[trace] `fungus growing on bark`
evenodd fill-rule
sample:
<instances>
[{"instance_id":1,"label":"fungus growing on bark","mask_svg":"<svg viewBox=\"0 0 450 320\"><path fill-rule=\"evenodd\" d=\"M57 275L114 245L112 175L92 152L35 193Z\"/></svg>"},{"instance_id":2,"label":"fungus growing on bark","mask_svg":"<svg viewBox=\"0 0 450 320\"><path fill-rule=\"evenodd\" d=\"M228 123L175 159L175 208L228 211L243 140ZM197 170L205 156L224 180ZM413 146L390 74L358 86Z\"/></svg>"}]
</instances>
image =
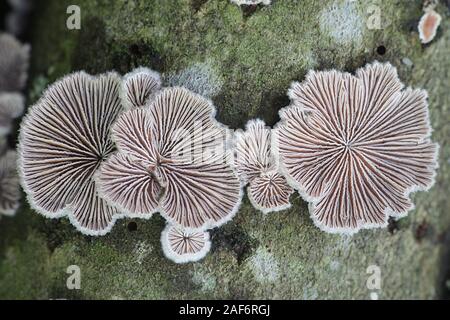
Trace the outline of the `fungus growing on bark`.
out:
<instances>
[{"instance_id":1,"label":"fungus growing on bark","mask_svg":"<svg viewBox=\"0 0 450 320\"><path fill-rule=\"evenodd\" d=\"M27 78L27 72L28 68L30 47L27 45L23 45L20 43L13 37L7 34L0 33L0 91L20 91L24 88Z\"/></svg>"},{"instance_id":2,"label":"fungus growing on bark","mask_svg":"<svg viewBox=\"0 0 450 320\"><path fill-rule=\"evenodd\" d=\"M15 214L20 204L20 196L21 198L20 188L19 177L17 173L17 169L16 165L17 159L17 155L15 151L10 150L0 157L0 216L3 215L11 216Z\"/></svg>"},{"instance_id":3,"label":"fungus growing on bark","mask_svg":"<svg viewBox=\"0 0 450 320\"><path fill-rule=\"evenodd\" d=\"M232 218L238 209L241 199L241 186L238 178L229 162L230 155L224 146L224 138L228 130L214 119L215 109L210 101L184 88L177 87L164 89L156 93L149 103L143 108L136 108L128 111L119 117L112 130L112 137L116 144L119 152L108 160L101 168L97 179L103 198L126 210L128 214L150 214L157 210L172 224L180 225L185 229L206 229L220 225Z\"/></svg>"},{"instance_id":4,"label":"fungus growing on bark","mask_svg":"<svg viewBox=\"0 0 450 320\"><path fill-rule=\"evenodd\" d=\"M418 26L419 34L422 44L426 44L432 41L436 35L437 30L441 22L441 17L438 13L431 9L428 9L425 13L421 18Z\"/></svg>"},{"instance_id":5,"label":"fungus growing on bark","mask_svg":"<svg viewBox=\"0 0 450 320\"><path fill-rule=\"evenodd\" d=\"M265 126L263 120L252 120L247 123L245 132L241 131L236 131L236 147L236 167L239 175L244 182L249 184L247 191L250 200L253 206L264 213L283 210L290 207L289 199L294 190L287 184L286 180L278 171L278 164L272 152L271 143L271 129Z\"/></svg>"},{"instance_id":6,"label":"fungus growing on bark","mask_svg":"<svg viewBox=\"0 0 450 320\"><path fill-rule=\"evenodd\" d=\"M209 252L211 245L209 238L209 232L197 230L188 231L178 227L168 224L162 233L161 240L163 251L166 257L177 263L195 262L201 259Z\"/></svg>"},{"instance_id":7,"label":"fungus growing on bark","mask_svg":"<svg viewBox=\"0 0 450 320\"><path fill-rule=\"evenodd\" d=\"M23 113L24 109L24 98L21 94L15 93L0 93L0 136L9 134L11 127L12 121Z\"/></svg>"},{"instance_id":8,"label":"fungus growing on bark","mask_svg":"<svg viewBox=\"0 0 450 320\"><path fill-rule=\"evenodd\" d=\"M144 67L140 67L129 73L125 75L123 81L121 91L121 98L123 103L126 108L139 107L144 106L148 101L153 94L161 88L161 81L159 73L156 72Z\"/></svg>"},{"instance_id":9,"label":"fungus growing on bark","mask_svg":"<svg viewBox=\"0 0 450 320\"><path fill-rule=\"evenodd\" d=\"M413 207L408 195L416 190L426 190L432 186L437 165L437 153L438 145L430 141L431 129L428 116L427 93L422 90L403 89L403 85L398 78L396 70L392 65L374 62L357 71L355 76L334 71L310 72L303 83L294 82L288 92L293 104L280 112L281 121L276 128L277 147L283 171L290 182L310 204L310 212L316 225L323 230L330 232L353 233L362 228L385 227L389 216L404 217Z\"/></svg>"},{"instance_id":10,"label":"fungus growing on bark","mask_svg":"<svg viewBox=\"0 0 450 320\"><path fill-rule=\"evenodd\" d=\"M114 144L110 138L110 127L123 109L119 97L121 79L116 73L109 73L97 77L93 77L83 72L77 72L63 78L48 88L36 105L32 106L22 123L19 141L19 167L22 185L33 208L46 217L55 218L67 215L74 226L83 233L91 235L101 235L107 233L112 227L119 211L107 203L99 195L93 178L99 166L114 151Z\"/></svg>"}]
</instances>

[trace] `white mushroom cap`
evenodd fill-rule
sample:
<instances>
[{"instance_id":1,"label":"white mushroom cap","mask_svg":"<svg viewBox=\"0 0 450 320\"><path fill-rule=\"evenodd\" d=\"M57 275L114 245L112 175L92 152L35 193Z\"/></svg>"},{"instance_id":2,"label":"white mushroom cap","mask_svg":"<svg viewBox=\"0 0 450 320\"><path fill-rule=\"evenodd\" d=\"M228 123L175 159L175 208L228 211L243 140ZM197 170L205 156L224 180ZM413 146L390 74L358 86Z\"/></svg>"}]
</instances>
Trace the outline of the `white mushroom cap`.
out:
<instances>
[{"instance_id":1,"label":"white mushroom cap","mask_svg":"<svg viewBox=\"0 0 450 320\"><path fill-rule=\"evenodd\" d=\"M429 189L433 184L437 160L438 145L430 141L431 130L428 113L427 94L422 90L403 89L403 85L398 78L396 70L392 65L374 62L357 71L355 76L334 71L320 72L310 72L303 83L293 83L289 92L293 104L280 112L281 121L276 128L277 147L283 171L289 182L310 204L310 211L315 224L327 232L355 234L360 228L386 227L389 216L401 217L414 207L408 196L413 191Z\"/></svg>"},{"instance_id":2,"label":"white mushroom cap","mask_svg":"<svg viewBox=\"0 0 450 320\"><path fill-rule=\"evenodd\" d=\"M247 190L249 199L254 207L264 213L275 212L291 208L290 197L294 191L293 188L288 185L284 176L277 172L271 171L273 172L264 173L250 182Z\"/></svg>"},{"instance_id":3,"label":"white mushroom cap","mask_svg":"<svg viewBox=\"0 0 450 320\"><path fill-rule=\"evenodd\" d=\"M142 108L133 109L123 114L113 127L112 135L121 156L108 160L102 168L98 178L98 184L105 199L126 210L128 214L150 214L157 210L172 224L180 225L185 229L208 229L222 224L231 219L237 211L241 201L241 184L229 160L230 156L224 145L227 130L214 119L215 110L210 101L184 88L176 87L163 89L155 94L149 104ZM128 173L133 166L133 174L128 176L126 184L122 183L120 179L110 179L111 176L120 177ZM118 165L117 159L122 159L122 165ZM152 193L144 191L150 189Z\"/></svg>"},{"instance_id":4,"label":"white mushroom cap","mask_svg":"<svg viewBox=\"0 0 450 320\"><path fill-rule=\"evenodd\" d=\"M247 183L257 177L259 177L262 172L267 172L276 170L276 160L271 149L271 129L265 126L264 121L257 119L251 120L246 124L246 130L237 130L235 133L235 158L237 172L243 181Z\"/></svg>"},{"instance_id":5,"label":"white mushroom cap","mask_svg":"<svg viewBox=\"0 0 450 320\"><path fill-rule=\"evenodd\" d=\"M101 163L114 151L114 145L110 138L110 128L123 109L119 97L121 79L116 73L110 73L94 77L82 72L76 72L58 81L47 89L36 105L32 106L22 123L19 141L19 167L22 185L33 208L44 216L55 218L67 215L73 224L82 232L89 235L102 235L110 231L115 221L119 217L117 209L107 204L98 194L94 180L94 176Z\"/></svg>"},{"instance_id":6,"label":"white mushroom cap","mask_svg":"<svg viewBox=\"0 0 450 320\"><path fill-rule=\"evenodd\" d=\"M237 171L241 179L246 183L250 183L247 192L250 200L253 206L264 213L279 211L290 207L289 199L294 190L288 184L286 180L278 171L278 163L273 153L271 143L272 138L271 129L261 120L256 119L248 121L245 131L239 130L235 132L235 163Z\"/></svg>"},{"instance_id":7,"label":"white mushroom cap","mask_svg":"<svg viewBox=\"0 0 450 320\"><path fill-rule=\"evenodd\" d=\"M19 177L17 173L17 169L16 165L17 159L17 155L15 151L10 150L0 157L0 216L3 215L11 216L14 215L19 207L20 203L21 194L20 189Z\"/></svg>"},{"instance_id":8,"label":"white mushroom cap","mask_svg":"<svg viewBox=\"0 0 450 320\"><path fill-rule=\"evenodd\" d=\"M107 199L122 212L127 214L127 217L149 219L156 210L158 206L158 200L162 191L161 187L155 179L153 179L147 167L140 161L137 161L123 153L114 153L101 167L100 172L96 178L99 186L100 194Z\"/></svg>"},{"instance_id":9,"label":"white mushroom cap","mask_svg":"<svg viewBox=\"0 0 450 320\"><path fill-rule=\"evenodd\" d=\"M144 106L155 92L161 89L161 83L160 74L150 69L144 67L140 67L130 72L124 76L121 88L121 96L122 102L127 109Z\"/></svg>"},{"instance_id":10,"label":"white mushroom cap","mask_svg":"<svg viewBox=\"0 0 450 320\"><path fill-rule=\"evenodd\" d=\"M23 114L24 108L24 98L22 94L16 93L10 93L4 92L6 93L0 93L0 136L9 134L10 130L11 130L11 126L13 119L18 117Z\"/></svg>"},{"instance_id":11,"label":"white mushroom cap","mask_svg":"<svg viewBox=\"0 0 450 320\"><path fill-rule=\"evenodd\" d=\"M27 72L29 64L30 46L19 43L15 38L8 34L0 33L0 91L21 91L25 86L27 78Z\"/></svg>"},{"instance_id":12,"label":"white mushroom cap","mask_svg":"<svg viewBox=\"0 0 450 320\"><path fill-rule=\"evenodd\" d=\"M419 36L422 43L426 44L432 41L436 35L437 30L440 24L442 19L440 15L436 12L431 9L426 11L424 15L421 18L418 26Z\"/></svg>"},{"instance_id":13,"label":"white mushroom cap","mask_svg":"<svg viewBox=\"0 0 450 320\"><path fill-rule=\"evenodd\" d=\"M209 252L211 245L209 238L209 233L205 231L188 231L178 227L168 224L162 233L161 240L163 251L167 258L177 263L195 262L201 259Z\"/></svg>"}]
</instances>

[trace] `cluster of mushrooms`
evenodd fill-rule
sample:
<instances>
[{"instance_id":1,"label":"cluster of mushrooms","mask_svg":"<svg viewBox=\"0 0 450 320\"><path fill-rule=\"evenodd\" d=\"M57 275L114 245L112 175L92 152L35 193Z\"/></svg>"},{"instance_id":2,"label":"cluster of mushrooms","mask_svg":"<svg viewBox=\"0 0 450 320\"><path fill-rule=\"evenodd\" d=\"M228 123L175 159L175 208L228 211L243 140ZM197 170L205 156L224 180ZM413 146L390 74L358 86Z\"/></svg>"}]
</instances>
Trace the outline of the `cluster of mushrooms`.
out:
<instances>
[{"instance_id":1,"label":"cluster of mushrooms","mask_svg":"<svg viewBox=\"0 0 450 320\"><path fill-rule=\"evenodd\" d=\"M430 128L426 91L404 88L393 65L375 62L356 71L355 75L334 71L310 71L302 83L294 82L289 91L290 105L280 110L280 121L272 130L261 120L250 120L245 129L233 132L215 119L216 109L211 101L183 87L163 87L158 73L142 67L122 77L115 73L107 73L95 77L82 72L73 73L51 85L24 118L20 130L18 167L22 186L32 207L44 216L52 218L67 216L76 228L87 235L103 235L110 231L117 219L127 217L148 219L157 212L166 219L167 225L160 238L166 256L177 263L201 260L210 249L209 230L227 222L236 214L242 199L242 189L246 184L248 197L253 206L264 213L290 208L290 196L296 189L308 204L312 219L319 228L327 232L352 234L361 229L387 226L388 217L401 217L414 207L408 193L430 188L434 181L438 146L430 140Z\"/></svg>"},{"instance_id":2,"label":"cluster of mushrooms","mask_svg":"<svg viewBox=\"0 0 450 320\"><path fill-rule=\"evenodd\" d=\"M10 148L10 135L13 125L14 119L22 115L24 108L25 98L21 92L24 88L26 83L30 47L27 45L23 45L12 36L5 33L0 33L0 215L13 216L19 207L21 194L18 174L16 165L17 159L17 152L12 148Z\"/></svg>"}]
</instances>

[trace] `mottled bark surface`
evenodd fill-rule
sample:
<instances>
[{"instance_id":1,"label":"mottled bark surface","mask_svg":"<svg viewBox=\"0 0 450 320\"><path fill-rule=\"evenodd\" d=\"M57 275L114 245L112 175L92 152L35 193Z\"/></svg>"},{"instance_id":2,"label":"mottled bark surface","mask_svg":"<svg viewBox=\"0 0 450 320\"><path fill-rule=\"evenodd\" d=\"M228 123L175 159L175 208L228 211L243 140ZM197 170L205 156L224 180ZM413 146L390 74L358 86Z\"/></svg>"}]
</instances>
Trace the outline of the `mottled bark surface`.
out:
<instances>
[{"instance_id":1,"label":"mottled bark surface","mask_svg":"<svg viewBox=\"0 0 450 320\"><path fill-rule=\"evenodd\" d=\"M444 295L450 220L449 180L450 150L450 29L449 10L444 1L436 9L444 18L435 40L427 46L421 45L416 26L422 13L420 0L352 1L274 0L272 6L241 9L225 0L131 1L82 0L74 1L39 1L31 22L32 66L28 92L29 104L33 103L48 84L67 73L81 69L94 74L113 69L124 74L140 64L164 73L167 83L182 83L211 97L218 108L218 119L233 128L241 128L251 118L260 117L270 126L278 121L277 111L289 103L286 92L292 80L302 80L309 69L338 69L350 72L372 60L389 61L397 67L405 85L428 90L434 141L440 144L440 166L435 186L428 192L417 193L413 197L416 207L407 218L391 223L387 230L364 230L352 237L326 234L315 227L310 219L306 204L297 194L291 197L292 209L264 216L252 208L247 198L233 221L212 232L212 251L202 262L180 265L172 263L163 256L159 238L165 222L157 215L150 220L119 220L109 235L97 238L80 235L66 220L48 220L32 211L25 201L16 217L0 220L0 298L103 298L110 299L145 298L156 299L186 298L369 299L371 291L366 286L368 265L379 265L381 272L381 290L377 291L380 299L399 298L435 298ZM81 31L69 31L66 27L66 9L69 4L79 4L82 14ZM80 291L66 289L67 267L74 264L81 268L82 279ZM381 17L381 30L369 29L372 6L379 6Z\"/></svg>"}]
</instances>

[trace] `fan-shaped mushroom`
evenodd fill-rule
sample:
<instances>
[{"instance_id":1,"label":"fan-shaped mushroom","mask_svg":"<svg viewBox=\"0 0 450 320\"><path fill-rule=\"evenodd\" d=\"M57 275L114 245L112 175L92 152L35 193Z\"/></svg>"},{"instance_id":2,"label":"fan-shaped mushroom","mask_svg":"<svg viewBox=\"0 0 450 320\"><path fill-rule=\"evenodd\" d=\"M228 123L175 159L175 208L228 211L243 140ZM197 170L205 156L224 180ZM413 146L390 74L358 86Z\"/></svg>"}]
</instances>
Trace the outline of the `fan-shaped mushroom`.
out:
<instances>
[{"instance_id":1,"label":"fan-shaped mushroom","mask_svg":"<svg viewBox=\"0 0 450 320\"><path fill-rule=\"evenodd\" d=\"M294 191L287 183L285 178L278 171L278 164L272 152L271 143L271 129L265 126L263 120L250 120L246 126L246 131L237 131L235 134L236 167L239 175L244 182L249 184L247 191L250 200L253 206L264 213L286 209L290 207L289 197Z\"/></svg>"},{"instance_id":2,"label":"fan-shaped mushroom","mask_svg":"<svg viewBox=\"0 0 450 320\"><path fill-rule=\"evenodd\" d=\"M238 178L229 162L230 155L224 147L224 140L227 130L214 119L215 110L210 101L184 88L176 87L160 90L144 108L133 109L120 116L112 130L113 139L118 147L119 153L113 156L102 166L97 180L103 197L129 213L149 215L157 209L170 223L182 226L185 229L207 229L221 224L232 218L239 206L241 199L241 186Z\"/></svg>"},{"instance_id":3,"label":"fan-shaped mushroom","mask_svg":"<svg viewBox=\"0 0 450 320\"><path fill-rule=\"evenodd\" d=\"M126 108L139 107L144 106L148 101L153 94L161 88L161 81L159 73L143 67L140 67L125 75L122 83L121 94L121 98L123 103Z\"/></svg>"},{"instance_id":4,"label":"fan-shaped mushroom","mask_svg":"<svg viewBox=\"0 0 450 320\"><path fill-rule=\"evenodd\" d=\"M21 94L15 93L0 93L0 136L9 134L10 130L11 130L11 126L13 119L19 117L23 113L24 107L24 98Z\"/></svg>"},{"instance_id":5,"label":"fan-shaped mushroom","mask_svg":"<svg viewBox=\"0 0 450 320\"><path fill-rule=\"evenodd\" d=\"M414 207L408 196L410 192L427 189L432 186L434 179L438 146L430 141L430 129L426 92L422 90L402 89L403 85L398 78L396 70L392 65L375 62L357 71L355 76L334 71L320 72L310 72L303 83L293 83L289 92L293 104L280 112L281 121L276 129L276 137L281 165L289 181L310 204L310 211L314 222L322 229L329 232L354 233L360 229L386 226L388 216L401 217Z\"/></svg>"},{"instance_id":6,"label":"fan-shaped mushroom","mask_svg":"<svg viewBox=\"0 0 450 320\"><path fill-rule=\"evenodd\" d=\"M20 91L24 88L27 78L27 72L28 68L30 47L27 45L23 45L16 40L15 38L8 34L4 34L0 33L0 91Z\"/></svg>"},{"instance_id":7,"label":"fan-shaped mushroom","mask_svg":"<svg viewBox=\"0 0 450 320\"><path fill-rule=\"evenodd\" d=\"M21 197L20 188L19 177L17 173L16 165L17 159L17 155L15 151L10 150L0 157L0 215L6 215L11 216L15 214L20 204L20 195Z\"/></svg>"},{"instance_id":8,"label":"fan-shaped mushroom","mask_svg":"<svg viewBox=\"0 0 450 320\"><path fill-rule=\"evenodd\" d=\"M102 235L109 231L118 215L117 209L108 205L98 194L93 178L99 166L114 151L114 144L110 138L110 127L123 109L119 97L121 79L115 72L93 77L83 72L76 72L58 81L47 89L37 104L32 107L23 121L20 134L19 149L20 153L19 166L22 184L34 209L47 217L54 218L67 215L80 232L91 235Z\"/></svg>"},{"instance_id":9,"label":"fan-shaped mushroom","mask_svg":"<svg viewBox=\"0 0 450 320\"><path fill-rule=\"evenodd\" d=\"M177 263L195 262L201 259L209 252L211 245L209 238L209 233L205 231L188 231L178 227L168 224L162 233L161 240L163 251L166 257Z\"/></svg>"}]
</instances>

